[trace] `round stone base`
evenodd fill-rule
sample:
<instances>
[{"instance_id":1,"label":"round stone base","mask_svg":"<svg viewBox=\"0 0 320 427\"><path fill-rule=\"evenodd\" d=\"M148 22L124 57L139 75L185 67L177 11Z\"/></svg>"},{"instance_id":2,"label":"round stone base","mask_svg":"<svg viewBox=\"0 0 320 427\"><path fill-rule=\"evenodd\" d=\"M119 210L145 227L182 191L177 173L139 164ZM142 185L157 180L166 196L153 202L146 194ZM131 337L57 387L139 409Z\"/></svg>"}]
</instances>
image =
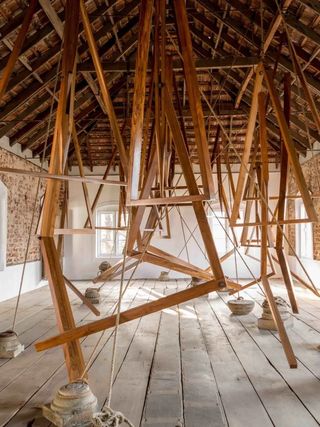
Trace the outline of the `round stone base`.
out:
<instances>
[{"instance_id":1,"label":"round stone base","mask_svg":"<svg viewBox=\"0 0 320 427\"><path fill-rule=\"evenodd\" d=\"M86 289L85 293L85 297L93 304L99 304L100 302L100 294L98 289L96 288L92 288L90 287Z\"/></svg>"},{"instance_id":2,"label":"round stone base","mask_svg":"<svg viewBox=\"0 0 320 427\"><path fill-rule=\"evenodd\" d=\"M56 426L61 427L88 427L92 426L92 416L98 410L97 399L92 393L88 384L84 381L76 381L61 387L56 394L56 395L51 403L43 406L42 409L43 416Z\"/></svg>"},{"instance_id":3,"label":"round stone base","mask_svg":"<svg viewBox=\"0 0 320 427\"><path fill-rule=\"evenodd\" d=\"M198 286L202 281L203 283L203 279L197 278L199 277L194 277L193 275L191 282L191 286Z\"/></svg>"},{"instance_id":4,"label":"round stone base","mask_svg":"<svg viewBox=\"0 0 320 427\"><path fill-rule=\"evenodd\" d=\"M277 328L275 323L273 319L258 318L258 328L260 329L277 331ZM283 320L283 323L286 328L289 327L293 327L293 317L291 316Z\"/></svg>"},{"instance_id":5,"label":"round stone base","mask_svg":"<svg viewBox=\"0 0 320 427\"><path fill-rule=\"evenodd\" d=\"M166 271L162 271L160 274L160 275L158 280L161 281L168 281L169 279L169 273Z\"/></svg>"},{"instance_id":6,"label":"round stone base","mask_svg":"<svg viewBox=\"0 0 320 427\"><path fill-rule=\"evenodd\" d=\"M246 315L250 313L253 310L254 306L254 301L241 298L237 298L239 299L233 299L228 301L228 306L232 313L232 314L237 315Z\"/></svg>"},{"instance_id":7,"label":"round stone base","mask_svg":"<svg viewBox=\"0 0 320 427\"><path fill-rule=\"evenodd\" d=\"M24 345L21 344L18 339L17 335L14 331L8 330L7 331L1 332L0 335L0 358L2 358L9 359L17 357L24 349Z\"/></svg>"}]
</instances>

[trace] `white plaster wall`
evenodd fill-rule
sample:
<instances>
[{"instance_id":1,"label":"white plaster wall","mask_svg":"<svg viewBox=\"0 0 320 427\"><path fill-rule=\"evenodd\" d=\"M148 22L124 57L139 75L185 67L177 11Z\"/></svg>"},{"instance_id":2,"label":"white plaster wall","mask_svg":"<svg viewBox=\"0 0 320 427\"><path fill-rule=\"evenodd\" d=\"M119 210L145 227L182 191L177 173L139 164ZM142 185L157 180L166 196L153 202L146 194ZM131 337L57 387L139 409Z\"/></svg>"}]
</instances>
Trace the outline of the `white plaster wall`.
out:
<instances>
[{"instance_id":1,"label":"white plaster wall","mask_svg":"<svg viewBox=\"0 0 320 427\"><path fill-rule=\"evenodd\" d=\"M98 267L103 259L96 257L95 240L95 235L74 235L65 237L64 264L64 270L67 277L74 280L89 280L97 275ZM179 215L174 208L170 213L171 239L164 239L156 235L154 236L152 241L155 246L172 254L177 256L184 245L181 223ZM237 272L235 266L235 259L233 255L223 263L224 272L228 277L235 278L252 279L252 275L258 278L260 266L259 263L244 255L244 249L240 249L245 262L242 261L239 254L236 255L237 267ZM69 221L69 228L82 228L86 218L86 213L81 184L74 182L70 182ZM188 244L188 249L190 262L202 268L207 268L208 264L194 240L192 238ZM157 278L163 269L143 262L138 268L135 275L136 278ZM100 201L99 205L108 204L118 204L118 191L117 187L105 186ZM182 215L192 231L196 224L196 221L194 216L192 207L180 207ZM270 194L274 195L278 193L278 186L279 174L278 172L270 174ZM96 186L92 184L88 184L89 191L91 202L96 192ZM195 237L198 243L203 247L202 239L198 230L195 230ZM169 276L173 278L179 277L183 277L183 274L171 271ZM112 265L121 258L110 258L109 261ZM180 256L187 261L187 255L185 249ZM249 252L256 256L260 254L252 250ZM234 173L234 179L236 180L238 174ZM252 273L250 273L245 263L248 265ZM183 180L178 183L183 186ZM190 233L186 230L188 237Z\"/></svg>"},{"instance_id":2,"label":"white plaster wall","mask_svg":"<svg viewBox=\"0 0 320 427\"><path fill-rule=\"evenodd\" d=\"M7 189L5 185L0 181L0 271L4 270L6 265L7 243L7 212L8 208L7 195Z\"/></svg>"},{"instance_id":3,"label":"white plaster wall","mask_svg":"<svg viewBox=\"0 0 320 427\"><path fill-rule=\"evenodd\" d=\"M6 266L6 262L1 262L2 256L0 258L0 301L3 301L13 297L17 296L19 289L23 264L13 265ZM42 281L42 268L41 261L35 261L33 262L28 262L26 265L22 289L22 293L28 292L44 285L46 282ZM38 160L32 158L32 153L29 149L22 153L20 144L17 144L11 147L9 143L9 138L3 136L0 140L0 147L26 160L37 165L40 164ZM5 202L0 203L0 251L5 260L6 254L7 214L6 201ZM0 183L1 187L0 191L3 195L7 190L1 181Z\"/></svg>"},{"instance_id":4,"label":"white plaster wall","mask_svg":"<svg viewBox=\"0 0 320 427\"><path fill-rule=\"evenodd\" d=\"M19 289L23 265L22 263L18 265L12 265L7 267L2 271L0 271L0 301L3 301L13 297L17 296ZM25 271L23 284L22 289L22 293L28 292L44 285L47 282L41 281L42 277L41 278L42 272L41 261L36 261L27 263Z\"/></svg>"}]
</instances>

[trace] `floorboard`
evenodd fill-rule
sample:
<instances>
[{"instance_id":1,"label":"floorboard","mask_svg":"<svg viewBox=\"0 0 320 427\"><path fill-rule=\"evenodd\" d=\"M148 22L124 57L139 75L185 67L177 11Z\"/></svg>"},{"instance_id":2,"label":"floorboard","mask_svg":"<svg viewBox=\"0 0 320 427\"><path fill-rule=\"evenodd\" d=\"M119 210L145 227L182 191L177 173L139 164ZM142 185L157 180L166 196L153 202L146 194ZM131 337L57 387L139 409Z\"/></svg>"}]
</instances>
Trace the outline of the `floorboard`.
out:
<instances>
[{"instance_id":1,"label":"floorboard","mask_svg":"<svg viewBox=\"0 0 320 427\"><path fill-rule=\"evenodd\" d=\"M254 285L244 295L256 302L254 310L249 316L231 316L226 303L229 297L224 294L213 294L158 313L121 325L118 331L111 400L111 407L124 413L136 427L272 427L311 427L320 425L320 408L318 401L320 390L320 311L319 300L309 292L299 287L296 294L301 313L294 316L294 326L288 331L299 365L297 370L289 370L277 332L258 330L257 323L264 297L260 289ZM0 360L0 426L21 427L48 427L52 425L41 416L41 405L50 401L58 388L66 382L66 375L63 354L60 348L36 354L33 344L38 340L51 336L57 332L55 317L48 287L22 295L17 318L16 330L26 349L18 358L10 360ZM90 386L98 398L100 409L108 402L114 334L111 329L103 333L92 335L82 340L82 347L89 370ZM184 280L163 282L137 280L132 282L123 299L122 309L126 309L183 289L190 283ZM113 281L102 287L102 301L99 307L102 317L113 312L119 293L119 282ZM73 294L69 293L76 323L84 324L97 318ZM3 329L12 323L16 299L0 302L0 323ZM284 286L276 281L271 281L274 293L286 297ZM78 282L77 286L82 292L88 286L88 282Z\"/></svg>"}]
</instances>

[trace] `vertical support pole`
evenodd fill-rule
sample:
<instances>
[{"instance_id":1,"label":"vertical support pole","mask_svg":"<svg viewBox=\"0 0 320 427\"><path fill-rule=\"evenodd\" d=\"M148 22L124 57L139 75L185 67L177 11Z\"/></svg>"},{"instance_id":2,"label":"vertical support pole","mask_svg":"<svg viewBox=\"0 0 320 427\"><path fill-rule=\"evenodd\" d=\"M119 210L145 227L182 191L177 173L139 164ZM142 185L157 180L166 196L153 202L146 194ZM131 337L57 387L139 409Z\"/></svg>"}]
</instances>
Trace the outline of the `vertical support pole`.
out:
<instances>
[{"instance_id":1,"label":"vertical support pole","mask_svg":"<svg viewBox=\"0 0 320 427\"><path fill-rule=\"evenodd\" d=\"M54 174L62 174L65 166L69 137L68 132L68 105L71 112L74 98L68 103L73 75L78 37L79 15L79 3L71 0L66 0L65 10L64 47L62 62L62 79L60 89L49 169L49 173ZM49 284L55 309L59 329L61 333L74 328L75 324L69 299L59 260L59 256L53 235L57 214L59 192L61 186L61 182L57 180L48 180L45 196L43 210L41 232L41 247L49 280ZM84 361L79 341L74 340L64 346L64 351L69 380L72 381L80 378L84 370Z\"/></svg>"},{"instance_id":2,"label":"vertical support pole","mask_svg":"<svg viewBox=\"0 0 320 427\"><path fill-rule=\"evenodd\" d=\"M173 0L176 17L176 20L180 45L180 49L183 60L184 75L188 93L189 103L193 121L195 136L202 180L205 195L210 198L213 198L214 194L214 187L211 169L209 152L201 100L196 71L193 58L192 43L185 2L184 0Z\"/></svg>"},{"instance_id":3,"label":"vertical support pole","mask_svg":"<svg viewBox=\"0 0 320 427\"><path fill-rule=\"evenodd\" d=\"M258 96L259 119L260 125L260 143L262 155L262 175L261 186L261 237L261 278L267 300L271 310L274 321L277 327L284 350L290 367L295 369L297 366L297 362L290 342L288 337L281 317L271 289L267 275L267 258L268 250L267 246L268 240L268 193L267 189L268 179L268 163L264 160L267 152L266 114L265 107L265 94L261 91Z\"/></svg>"},{"instance_id":4,"label":"vertical support pole","mask_svg":"<svg viewBox=\"0 0 320 427\"><path fill-rule=\"evenodd\" d=\"M298 313L298 305L295 296L293 279L290 270L283 248L283 239L284 225L280 222L285 219L285 206L287 190L288 160L288 154L283 139L281 139L281 149L280 172L279 198L278 201L278 213L277 218L280 223L277 228L276 237L276 251L280 267L284 280L293 313ZM284 113L289 128L290 125L290 97L291 77L290 73L286 73L284 77Z\"/></svg>"}]
</instances>

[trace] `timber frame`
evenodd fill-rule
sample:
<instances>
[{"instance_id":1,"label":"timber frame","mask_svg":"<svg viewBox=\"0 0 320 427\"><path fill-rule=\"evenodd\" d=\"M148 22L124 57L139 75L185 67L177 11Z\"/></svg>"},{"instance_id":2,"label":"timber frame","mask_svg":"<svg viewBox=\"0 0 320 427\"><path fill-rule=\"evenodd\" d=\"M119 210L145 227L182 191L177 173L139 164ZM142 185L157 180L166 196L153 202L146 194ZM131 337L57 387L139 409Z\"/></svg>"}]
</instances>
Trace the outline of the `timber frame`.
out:
<instances>
[{"instance_id":1,"label":"timber frame","mask_svg":"<svg viewBox=\"0 0 320 427\"><path fill-rule=\"evenodd\" d=\"M66 0L64 8L54 8L49 0L31 0L26 11L18 11L13 20L0 26L2 41L0 96L0 136L9 135L11 145L20 144L22 150L31 150L33 156L49 162L48 171L38 172L38 178L48 180L38 230L60 334L35 344L38 352L59 345L63 345L69 381L83 377L85 366L79 339L83 337L115 326L117 317L111 316L76 328L66 288L72 288L95 314L99 315L64 275L60 262L64 234L95 234L94 213L105 185L119 186L119 222L115 230L126 230L126 246L123 260L92 280L97 283L119 276L125 270L135 270L143 261L198 278L203 281L197 286L120 313L120 324L212 292L227 288L233 294L261 282L275 321L289 366L295 369L297 362L277 307L269 281L274 272L273 260L279 265L293 312L298 313L293 278L319 296L318 290L309 277L306 281L290 270L285 250L287 224L319 221L299 160L320 138L319 96L320 84L316 74L320 71L320 36L313 27L320 19L320 12L316 1L284 0L278 8L273 0L264 0L260 18L254 2L239 0L144 0L92 2ZM205 269L156 247L152 240L156 230L165 230L170 238L170 211L181 206L191 206L203 243L203 252L209 264ZM223 262L243 247L249 257L252 245L260 249L260 276L242 286L224 275ZM65 191L62 205L58 205L63 181L81 181L87 218L82 229L67 229L68 198ZM228 219L233 249L220 258L208 218L216 200ZM287 219L286 206L289 167L296 183L307 213L307 219ZM269 178L271 163L280 169L280 182L276 208L270 209ZM106 166L102 179L86 177L86 166L93 172L96 166ZM92 202L87 186L89 182L99 185ZM74 165L80 170L78 179L67 173ZM24 173L3 166L0 173ZM118 180L108 179L112 168L117 172ZM240 205L245 205L244 220L239 220ZM239 174L235 183L233 165L239 166ZM243 227L239 243L234 230ZM124 223L125 213L129 213L129 223ZM33 52L42 45L38 58ZM38 32L36 22L42 22Z\"/></svg>"}]
</instances>

